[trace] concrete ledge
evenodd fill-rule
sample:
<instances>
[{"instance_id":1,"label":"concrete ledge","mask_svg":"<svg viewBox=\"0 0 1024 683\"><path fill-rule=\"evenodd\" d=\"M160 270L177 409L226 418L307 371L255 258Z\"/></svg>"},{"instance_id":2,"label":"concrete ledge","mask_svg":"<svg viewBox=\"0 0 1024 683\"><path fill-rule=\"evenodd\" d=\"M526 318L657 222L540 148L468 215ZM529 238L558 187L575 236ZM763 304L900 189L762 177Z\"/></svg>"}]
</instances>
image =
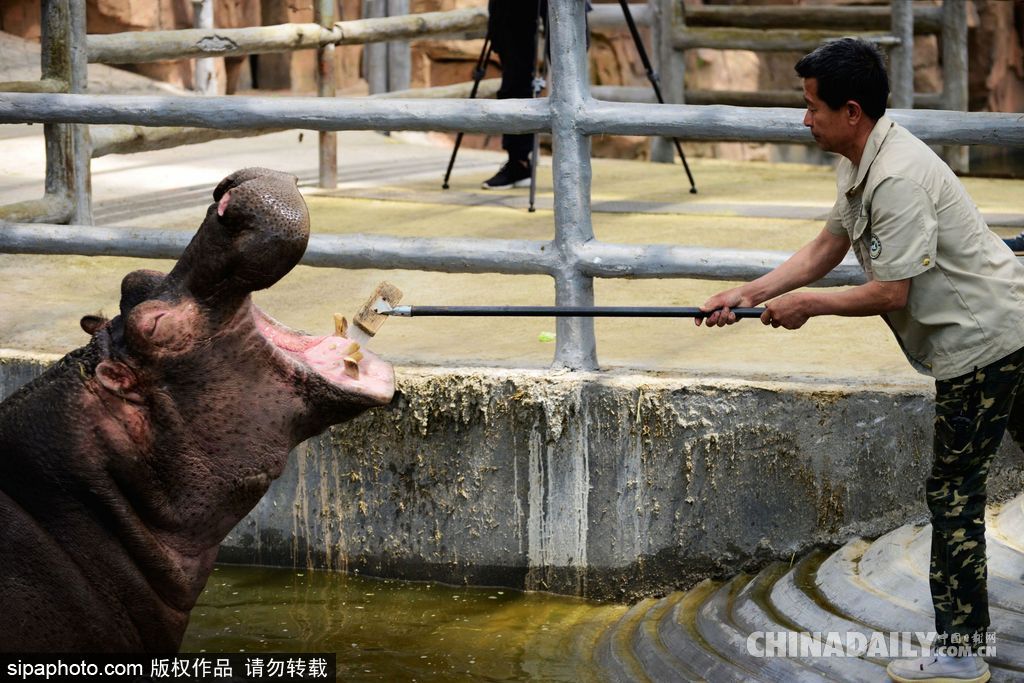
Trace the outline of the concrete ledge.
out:
<instances>
[{"instance_id":1,"label":"concrete ledge","mask_svg":"<svg viewBox=\"0 0 1024 683\"><path fill-rule=\"evenodd\" d=\"M390 407L366 414L303 444L262 502L223 542L221 561L350 570L370 575L509 586L620 600L687 586L704 577L753 569L772 559L789 559L814 545L839 543L853 535L878 535L909 520L925 518L923 484L930 466L932 399L926 386L854 387L816 382L750 382L642 374L548 372L504 369L398 367L400 393ZM1024 489L1024 474L1019 451L1007 438L989 477L991 498L1004 497ZM9 392L16 380L39 372L40 359L4 357L0 365L0 386Z\"/></svg>"}]
</instances>

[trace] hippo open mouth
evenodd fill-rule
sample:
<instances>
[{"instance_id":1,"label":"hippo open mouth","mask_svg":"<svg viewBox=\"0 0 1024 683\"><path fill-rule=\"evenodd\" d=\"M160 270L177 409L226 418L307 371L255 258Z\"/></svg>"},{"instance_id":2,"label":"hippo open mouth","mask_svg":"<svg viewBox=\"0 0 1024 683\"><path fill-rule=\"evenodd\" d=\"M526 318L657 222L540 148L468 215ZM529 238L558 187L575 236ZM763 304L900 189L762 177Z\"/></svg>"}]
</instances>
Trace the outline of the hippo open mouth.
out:
<instances>
[{"instance_id":1,"label":"hippo open mouth","mask_svg":"<svg viewBox=\"0 0 1024 683\"><path fill-rule=\"evenodd\" d=\"M273 319L254 305L252 309L255 323L260 333L275 347L278 352L307 373L314 373L348 397L370 405L382 405L390 402L395 391L393 367L367 350L361 348L357 342L342 336L333 335L309 336L291 329Z\"/></svg>"},{"instance_id":2,"label":"hippo open mouth","mask_svg":"<svg viewBox=\"0 0 1024 683\"><path fill-rule=\"evenodd\" d=\"M137 353L173 355L182 360L190 354L228 359L240 354L262 356L261 347L268 344L278 376L293 384L310 407L298 421L307 426L300 433L317 430L369 407L387 404L395 393L392 367L344 336L312 336L290 329L253 305L250 293L273 286L299 263L309 240L309 214L294 176L266 169L248 168L229 175L216 188L204 222L167 277L153 271L137 271L127 276L122 286L122 315L130 342ZM179 376L199 371L208 374L214 358L198 358L176 365ZM207 343L211 339L222 340L214 347ZM233 335L239 335L234 343L224 342Z\"/></svg>"}]
</instances>

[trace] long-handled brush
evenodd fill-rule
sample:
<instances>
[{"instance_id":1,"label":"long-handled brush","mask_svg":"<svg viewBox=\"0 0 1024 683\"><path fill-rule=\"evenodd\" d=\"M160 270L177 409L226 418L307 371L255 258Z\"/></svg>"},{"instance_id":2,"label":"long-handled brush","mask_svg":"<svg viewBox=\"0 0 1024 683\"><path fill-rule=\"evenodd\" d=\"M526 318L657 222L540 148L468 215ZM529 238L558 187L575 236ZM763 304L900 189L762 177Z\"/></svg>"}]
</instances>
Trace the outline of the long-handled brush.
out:
<instances>
[{"instance_id":1,"label":"long-handled brush","mask_svg":"<svg viewBox=\"0 0 1024 683\"><path fill-rule=\"evenodd\" d=\"M383 301L378 303L375 312L382 316L414 317L419 316L560 317L646 317L669 318L705 318L711 315L712 311L703 311L696 307L631 306L415 306L407 305L395 306ZM759 318L765 310L764 308L736 308L730 310L739 318Z\"/></svg>"},{"instance_id":2,"label":"long-handled brush","mask_svg":"<svg viewBox=\"0 0 1024 683\"><path fill-rule=\"evenodd\" d=\"M353 324L349 326L347 319L340 314L334 314L335 330L336 335L348 338L362 346L367 344L387 319L386 314L382 313L377 309L392 310L402 298L402 292L395 286L387 282L380 282L353 318Z\"/></svg>"}]
</instances>

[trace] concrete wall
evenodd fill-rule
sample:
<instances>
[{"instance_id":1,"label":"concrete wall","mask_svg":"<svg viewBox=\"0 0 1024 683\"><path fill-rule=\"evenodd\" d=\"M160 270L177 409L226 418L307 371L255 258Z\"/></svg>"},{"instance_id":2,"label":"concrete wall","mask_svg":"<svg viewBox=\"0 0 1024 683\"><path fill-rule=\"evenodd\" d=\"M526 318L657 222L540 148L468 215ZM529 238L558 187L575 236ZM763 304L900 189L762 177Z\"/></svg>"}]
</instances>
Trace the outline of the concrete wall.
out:
<instances>
[{"instance_id":1,"label":"concrete wall","mask_svg":"<svg viewBox=\"0 0 1024 683\"><path fill-rule=\"evenodd\" d=\"M909 519L924 518L923 485L930 463L932 401L925 383L907 388L845 387L808 382L760 383L639 374L581 373L486 369L430 369L398 368L400 394L392 406L369 413L298 447L287 469L258 506L222 543L221 561L345 569L371 575L521 587L613 599L626 599L688 585L707 575L729 575L776 558L788 559L813 545L838 543L854 534L877 535ZM1021 453L1007 438L989 479L992 497L1003 497L1024 489ZM0 387L9 392L13 377L28 378L41 365L9 359L0 364Z\"/></svg>"}]
</instances>

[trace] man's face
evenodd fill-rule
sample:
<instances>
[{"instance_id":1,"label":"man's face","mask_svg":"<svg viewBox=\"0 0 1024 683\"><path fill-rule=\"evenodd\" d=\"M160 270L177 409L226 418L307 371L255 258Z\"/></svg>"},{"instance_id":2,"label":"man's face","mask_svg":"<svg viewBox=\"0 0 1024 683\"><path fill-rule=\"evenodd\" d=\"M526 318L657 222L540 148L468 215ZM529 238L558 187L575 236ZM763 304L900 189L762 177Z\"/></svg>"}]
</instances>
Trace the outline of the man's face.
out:
<instances>
[{"instance_id":1,"label":"man's face","mask_svg":"<svg viewBox=\"0 0 1024 683\"><path fill-rule=\"evenodd\" d=\"M803 84L804 98L807 108L803 121L804 125L810 128L812 135L817 143L823 150L842 154L849 145L849 139L854 131L847 117L845 107L841 107L838 111L833 110L822 100L818 96L818 83L816 78L805 78Z\"/></svg>"}]
</instances>

